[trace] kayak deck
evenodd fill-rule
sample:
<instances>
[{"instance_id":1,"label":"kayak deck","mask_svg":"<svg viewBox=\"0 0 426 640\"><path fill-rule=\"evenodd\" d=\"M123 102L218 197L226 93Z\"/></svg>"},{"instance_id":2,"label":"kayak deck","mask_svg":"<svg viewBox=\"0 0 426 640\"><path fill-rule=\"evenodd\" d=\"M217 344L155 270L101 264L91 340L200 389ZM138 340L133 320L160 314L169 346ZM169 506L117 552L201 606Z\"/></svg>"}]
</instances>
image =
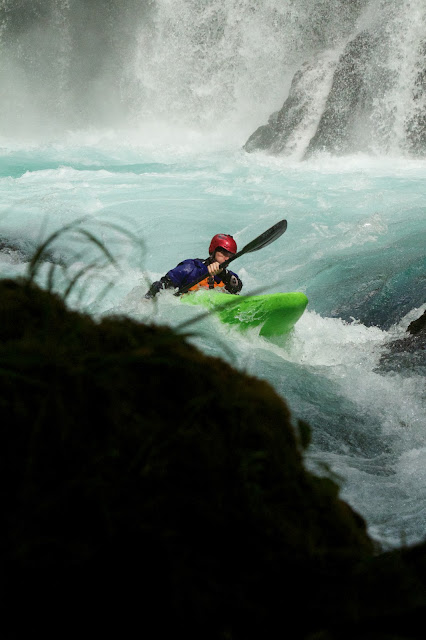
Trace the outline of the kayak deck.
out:
<instances>
[{"instance_id":1,"label":"kayak deck","mask_svg":"<svg viewBox=\"0 0 426 640\"><path fill-rule=\"evenodd\" d=\"M262 325L259 334L266 337L282 335L289 332L302 315L308 303L306 295L300 292L277 293L253 296L238 296L216 291L201 290L182 296L181 301L185 303L203 306L216 312L223 323L235 325L241 330Z\"/></svg>"}]
</instances>

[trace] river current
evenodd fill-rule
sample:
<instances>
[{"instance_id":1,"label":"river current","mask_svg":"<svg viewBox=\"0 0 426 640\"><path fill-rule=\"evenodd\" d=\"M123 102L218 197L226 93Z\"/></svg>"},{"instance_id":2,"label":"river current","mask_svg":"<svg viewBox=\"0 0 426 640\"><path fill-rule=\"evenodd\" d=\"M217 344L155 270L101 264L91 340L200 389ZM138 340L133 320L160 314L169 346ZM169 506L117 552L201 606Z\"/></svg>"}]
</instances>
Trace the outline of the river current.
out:
<instances>
[{"instance_id":1,"label":"river current","mask_svg":"<svg viewBox=\"0 0 426 640\"><path fill-rule=\"evenodd\" d=\"M2 3L0 38L2 96L0 102L0 275L7 278L27 274L36 248L58 229L38 264L36 281L66 295L68 304L98 317L111 313L176 327L206 354L223 358L235 367L270 383L289 405L294 421L305 420L312 428L312 442L305 455L305 464L317 473L332 475L341 486L341 497L365 518L370 535L386 548L423 541L426 533L426 420L425 365L420 353L387 357L390 346L425 309L426 159L406 152L401 131L404 112L417 123L421 95L412 96L407 83L417 77L420 57L411 44L421 37L426 11L423 1L359 1L351 3L268 0L263 3L188 0L110 3L106 13L98 0L87 5L76 0L21 3L19 11L8 0ZM336 60L352 33L386 23L386 35L399 43L394 60L381 53L381 67L389 72L371 103L372 114L358 114L357 127L377 134L364 151L352 149L339 156L319 152L303 162L300 156L314 125L298 128L295 152L276 156L242 151L247 138L285 101L295 70L318 51ZM310 302L290 336L272 341L261 338L255 330L242 334L164 291L154 302L143 299L149 284L187 257L205 258L211 236L221 232L233 234L240 248L283 218L289 223L284 235L266 248L235 260L233 267L243 281L245 294L303 290ZM326 99L326 85L315 87L318 104ZM375 73L373 66L365 71L369 79Z\"/></svg>"}]
</instances>

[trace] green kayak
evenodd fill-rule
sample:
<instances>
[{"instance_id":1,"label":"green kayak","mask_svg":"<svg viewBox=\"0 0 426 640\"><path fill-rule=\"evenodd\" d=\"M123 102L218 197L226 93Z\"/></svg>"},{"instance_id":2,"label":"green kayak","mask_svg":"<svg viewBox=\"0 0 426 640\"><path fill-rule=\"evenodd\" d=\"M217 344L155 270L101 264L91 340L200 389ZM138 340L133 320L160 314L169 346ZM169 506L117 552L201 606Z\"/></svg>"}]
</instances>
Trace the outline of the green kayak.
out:
<instances>
[{"instance_id":1,"label":"green kayak","mask_svg":"<svg viewBox=\"0 0 426 640\"><path fill-rule=\"evenodd\" d=\"M185 303L204 306L208 309L215 310L222 322L235 325L242 330L252 327L257 327L261 325L260 334L265 337L278 336L289 332L304 312L308 302L306 295L300 292L283 293L249 296L237 296L215 291L202 290L181 296L181 301Z\"/></svg>"}]
</instances>

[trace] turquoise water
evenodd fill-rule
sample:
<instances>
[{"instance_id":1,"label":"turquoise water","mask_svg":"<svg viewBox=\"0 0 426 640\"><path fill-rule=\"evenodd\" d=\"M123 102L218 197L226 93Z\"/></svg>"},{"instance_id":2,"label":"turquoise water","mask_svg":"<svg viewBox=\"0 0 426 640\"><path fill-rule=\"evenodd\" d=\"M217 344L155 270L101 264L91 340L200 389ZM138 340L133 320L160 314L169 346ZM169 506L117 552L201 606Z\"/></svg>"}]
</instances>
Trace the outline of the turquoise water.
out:
<instances>
[{"instance_id":1,"label":"turquoise water","mask_svg":"<svg viewBox=\"0 0 426 640\"><path fill-rule=\"evenodd\" d=\"M191 331L191 340L206 353L224 358L236 367L269 382L288 403L294 418L307 420L312 428L313 442L306 456L307 467L338 475L342 495L367 521L370 534L386 546L422 540L425 533L426 443L424 366L408 363L401 369L384 371L379 361L391 339L402 336L410 321L421 315L425 306L426 160L353 156L337 159L324 156L305 162L245 153L237 146L177 140L172 143L146 141L115 132L96 135L92 132L69 137L61 142L18 144L4 138L0 145L0 272L3 277L25 274L34 248L51 233L79 219L79 224L52 242L37 277L43 287L51 277L56 290L64 291L71 277L93 264L68 297L69 304L98 316L114 312ZM242 335L209 316L187 326L201 311L182 304L169 292L163 292L153 303L142 298L149 284L186 257L206 257L210 238L219 231L233 234L240 248L284 217L289 229L280 239L257 253L245 255L233 264L244 283L243 293L302 291L309 297L309 307L288 338L272 342L262 338L255 331ZM110 264L101 249L80 232L89 231L112 252L117 264Z\"/></svg>"},{"instance_id":2,"label":"turquoise water","mask_svg":"<svg viewBox=\"0 0 426 640\"><path fill-rule=\"evenodd\" d=\"M66 294L68 304L97 316L114 313L177 327L207 354L221 357L250 374L268 380L289 405L295 420L308 420L314 437L305 462L318 473L333 473L339 478L342 497L366 519L370 534L387 547L424 540L426 529L426 432L424 351L400 356L384 366L381 361L388 348L426 308L426 158L424 35L426 28L425 0L365 0L361 2L282 0L254 3L250 0L114 0L68 1L48 0L35 4L3 0L0 11L0 274L4 277L26 274L36 247L59 229L67 229L48 245L37 273L38 283ZM206 257L210 238L219 231L234 234L240 248L284 217L288 222L287 232L273 244L233 263L244 283L243 294L301 290L309 298L309 307L286 340L267 341L253 331L243 336L165 292L152 303L142 298L150 283L186 257ZM281 157L245 153L242 148L251 134L292 95L296 117ZM324 136L330 150L341 144L342 157L323 155L302 161L330 103L335 108ZM348 45L352 45L352 63L333 81ZM364 58L359 46L359 34L368 35Z\"/></svg>"}]
</instances>

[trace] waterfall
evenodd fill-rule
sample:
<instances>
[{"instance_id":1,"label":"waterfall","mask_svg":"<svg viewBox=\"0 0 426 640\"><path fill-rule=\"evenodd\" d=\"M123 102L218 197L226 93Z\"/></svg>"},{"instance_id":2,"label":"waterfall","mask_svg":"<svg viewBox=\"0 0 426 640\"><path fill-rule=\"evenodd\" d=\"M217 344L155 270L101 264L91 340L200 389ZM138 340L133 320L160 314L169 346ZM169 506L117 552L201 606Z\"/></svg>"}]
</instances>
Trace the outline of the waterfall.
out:
<instances>
[{"instance_id":1,"label":"waterfall","mask_svg":"<svg viewBox=\"0 0 426 640\"><path fill-rule=\"evenodd\" d=\"M273 153L291 154L298 153L300 157L306 157L318 151L340 154L359 152L398 155L411 152L424 155L426 150L426 6L423 0L395 0L390 3L376 0L365 5L342 51L334 50L336 61L331 74L320 73L324 66L323 52L300 67L294 78L290 92L278 114L272 116L267 125L258 128L244 146L249 151L263 149ZM295 149L292 141L297 133L310 132L313 128L316 132ZM312 98L316 93L327 96L322 109L321 100ZM296 110L300 116L292 122L292 113ZM306 76L315 74L315 84Z\"/></svg>"},{"instance_id":2,"label":"waterfall","mask_svg":"<svg viewBox=\"0 0 426 640\"><path fill-rule=\"evenodd\" d=\"M423 153L426 145L426 36L426 7L423 0L268 0L258 3L247 0L107 0L2 0L0 4L0 135L52 134L72 129L95 127L136 128L147 122L202 132L226 130L240 147L257 128L257 132L246 145L247 151L262 149L299 158L321 151L337 154L360 151L377 154Z\"/></svg>"}]
</instances>

